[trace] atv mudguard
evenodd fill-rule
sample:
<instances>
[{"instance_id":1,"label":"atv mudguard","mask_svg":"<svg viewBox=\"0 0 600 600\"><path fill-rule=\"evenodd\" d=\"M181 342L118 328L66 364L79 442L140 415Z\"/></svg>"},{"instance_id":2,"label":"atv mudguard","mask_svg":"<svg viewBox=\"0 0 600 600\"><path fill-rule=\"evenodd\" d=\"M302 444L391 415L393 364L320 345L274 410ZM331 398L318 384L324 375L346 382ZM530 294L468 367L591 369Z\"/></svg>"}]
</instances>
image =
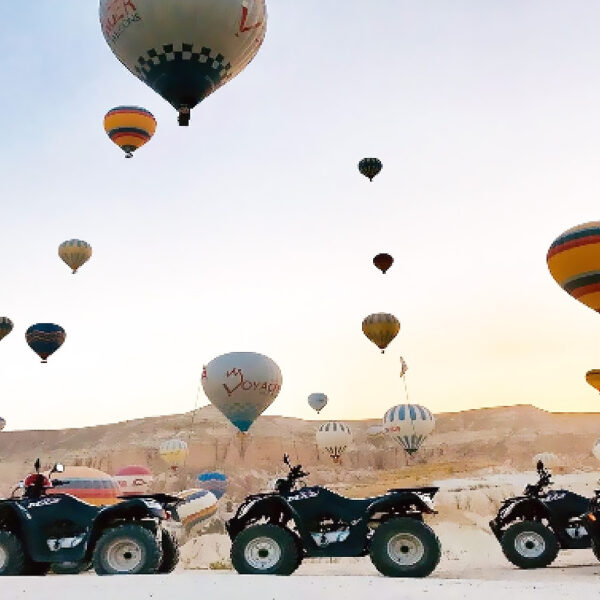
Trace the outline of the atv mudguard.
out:
<instances>
[{"instance_id":1,"label":"atv mudguard","mask_svg":"<svg viewBox=\"0 0 600 600\"><path fill-rule=\"evenodd\" d=\"M377 513L399 512L402 516L407 516L421 519L423 514L438 514L430 505L429 507L417 493L421 490L417 489L395 490L390 490L388 495L377 498L368 508L367 515L368 518ZM437 491L438 487L430 489ZM431 488L423 488L428 490Z\"/></svg>"},{"instance_id":2,"label":"atv mudguard","mask_svg":"<svg viewBox=\"0 0 600 600\"><path fill-rule=\"evenodd\" d=\"M546 519L550 522L552 521L551 514L545 505L537 498L524 497L516 500L508 505L501 507L496 518L489 523L490 527L498 540L500 541L504 532L504 528L509 524L519 519L536 520Z\"/></svg>"}]
</instances>

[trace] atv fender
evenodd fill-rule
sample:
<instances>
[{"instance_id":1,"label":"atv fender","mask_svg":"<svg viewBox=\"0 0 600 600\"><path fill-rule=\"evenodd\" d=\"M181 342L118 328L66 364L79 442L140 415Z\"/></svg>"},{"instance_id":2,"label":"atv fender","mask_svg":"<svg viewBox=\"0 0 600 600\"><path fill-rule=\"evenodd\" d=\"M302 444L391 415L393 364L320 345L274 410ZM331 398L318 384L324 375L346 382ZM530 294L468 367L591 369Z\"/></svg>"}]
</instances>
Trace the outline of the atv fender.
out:
<instances>
[{"instance_id":1,"label":"atv fender","mask_svg":"<svg viewBox=\"0 0 600 600\"><path fill-rule=\"evenodd\" d=\"M371 504L367 510L367 518L377 513L399 513L400 516L412 516L418 518L423 514L433 514L438 513L417 494L411 491L405 492L398 492L391 494L387 497L380 498Z\"/></svg>"},{"instance_id":2,"label":"atv fender","mask_svg":"<svg viewBox=\"0 0 600 600\"><path fill-rule=\"evenodd\" d=\"M22 538L26 530L26 513L19 504L6 502L4 503L0 503L0 528L9 531L17 536L17 537Z\"/></svg>"},{"instance_id":3,"label":"atv fender","mask_svg":"<svg viewBox=\"0 0 600 600\"><path fill-rule=\"evenodd\" d=\"M166 515L164 509L156 503L143 498L133 498L102 509L94 521L87 548L86 555L86 560L91 560L92 554L97 541L107 528L115 523L130 522L134 521L145 526L154 533L156 533L155 519L163 520Z\"/></svg>"},{"instance_id":4,"label":"atv fender","mask_svg":"<svg viewBox=\"0 0 600 600\"><path fill-rule=\"evenodd\" d=\"M297 525L299 521L297 512L284 500L279 496L271 496L254 499L250 499L241 505L238 509L235 516L226 523L227 531L232 541L244 529L249 525L264 518L268 519L272 524L283 524L293 519Z\"/></svg>"},{"instance_id":5,"label":"atv fender","mask_svg":"<svg viewBox=\"0 0 600 600\"><path fill-rule=\"evenodd\" d=\"M534 520L546 519L551 523L552 517L546 506L538 498L524 498L503 507L499 510L495 525L498 530L502 529L507 525L519 519Z\"/></svg>"}]
</instances>

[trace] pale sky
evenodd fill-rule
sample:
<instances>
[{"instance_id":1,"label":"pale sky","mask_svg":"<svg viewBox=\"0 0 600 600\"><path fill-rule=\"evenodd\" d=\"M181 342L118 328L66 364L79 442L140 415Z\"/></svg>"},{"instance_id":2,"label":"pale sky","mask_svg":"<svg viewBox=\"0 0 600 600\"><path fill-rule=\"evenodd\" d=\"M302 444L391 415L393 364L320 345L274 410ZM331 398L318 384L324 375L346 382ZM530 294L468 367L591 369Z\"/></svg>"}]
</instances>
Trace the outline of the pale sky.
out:
<instances>
[{"instance_id":1,"label":"pale sky","mask_svg":"<svg viewBox=\"0 0 600 600\"><path fill-rule=\"evenodd\" d=\"M548 246L565 228L600 218L600 2L565 1L267 0L269 20L265 44L247 69L194 110L189 128L178 128L174 109L117 62L101 35L95 1L38 0L34 3L0 3L0 103L2 212L0 314L12 318L16 329L0 343L1 413L11 429L63 428L192 410L203 363L227 351L256 351L274 358L283 373L282 393L266 413L314 418L305 398L312 392L326 392L331 400L320 419L376 418L405 398L398 375L400 354L407 360L410 400L438 412L523 403L554 411L598 411L600 396L584 382L585 371L600 367L600 316L569 297L550 277L544 260ZM108 139L101 124L106 110L120 104L137 104L151 110L159 122L155 138L129 161ZM50 321L67 330L66 344L44 366L25 343L24 332L30 324ZM369 313L395 313L403 328L384 356L362 335L361 322ZM58 244L75 236L93 245L93 258L74 277L57 256ZM356 164L364 156L379 156L385 167L372 184L357 173ZM390 252L397 261L385 277L371 265L377 252Z\"/></svg>"}]
</instances>

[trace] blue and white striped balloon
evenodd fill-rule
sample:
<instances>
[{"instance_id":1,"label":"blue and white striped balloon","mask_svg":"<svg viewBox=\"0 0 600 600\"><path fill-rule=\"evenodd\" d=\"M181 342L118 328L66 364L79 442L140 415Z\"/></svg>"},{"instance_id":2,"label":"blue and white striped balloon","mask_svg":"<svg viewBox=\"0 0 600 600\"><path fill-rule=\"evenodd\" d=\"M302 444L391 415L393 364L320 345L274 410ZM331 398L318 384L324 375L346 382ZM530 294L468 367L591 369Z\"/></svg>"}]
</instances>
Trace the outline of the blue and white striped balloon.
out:
<instances>
[{"instance_id":1,"label":"blue and white striped balloon","mask_svg":"<svg viewBox=\"0 0 600 600\"><path fill-rule=\"evenodd\" d=\"M385 414L383 418L383 426L385 433L403 447L406 452L410 455L414 454L419 448L428 435L432 432L435 426L435 420L433 415L427 408L414 404L399 404L389 409Z\"/></svg>"}]
</instances>

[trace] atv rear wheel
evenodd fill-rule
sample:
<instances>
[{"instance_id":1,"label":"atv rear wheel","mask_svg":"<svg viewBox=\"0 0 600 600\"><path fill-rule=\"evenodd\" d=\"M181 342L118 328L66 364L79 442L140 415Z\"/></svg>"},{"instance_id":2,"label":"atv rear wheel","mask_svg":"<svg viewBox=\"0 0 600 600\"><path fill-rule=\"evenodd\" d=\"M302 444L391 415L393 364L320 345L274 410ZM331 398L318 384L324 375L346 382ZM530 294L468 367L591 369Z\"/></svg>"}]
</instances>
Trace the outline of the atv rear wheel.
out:
<instances>
[{"instance_id":1,"label":"atv rear wheel","mask_svg":"<svg viewBox=\"0 0 600 600\"><path fill-rule=\"evenodd\" d=\"M231 561L236 571L241 574L250 574L291 575L297 568L301 562L296 542L291 532L282 527L269 524L262 524L248 527L239 533L233 541L231 549Z\"/></svg>"},{"instance_id":2,"label":"atv rear wheel","mask_svg":"<svg viewBox=\"0 0 600 600\"><path fill-rule=\"evenodd\" d=\"M179 562L180 556L179 545L177 540L174 535L169 531L163 528L162 533L162 559L158 571L159 574L167 574L172 572L176 567Z\"/></svg>"},{"instance_id":3,"label":"atv rear wheel","mask_svg":"<svg viewBox=\"0 0 600 600\"><path fill-rule=\"evenodd\" d=\"M98 575L108 575L153 574L157 572L162 558L161 548L152 532L140 525L126 524L107 530L99 539L93 552L93 563L95 571Z\"/></svg>"},{"instance_id":4,"label":"atv rear wheel","mask_svg":"<svg viewBox=\"0 0 600 600\"><path fill-rule=\"evenodd\" d=\"M0 530L0 576L12 576L24 574L26 561L23 546L21 542L15 535L8 531Z\"/></svg>"},{"instance_id":5,"label":"atv rear wheel","mask_svg":"<svg viewBox=\"0 0 600 600\"><path fill-rule=\"evenodd\" d=\"M371 542L370 555L371 561L381 574L391 577L426 577L436 568L441 556L441 548L439 540L431 528L422 522L411 518L403 517L391 519L382 524L376 529Z\"/></svg>"},{"instance_id":6,"label":"atv rear wheel","mask_svg":"<svg viewBox=\"0 0 600 600\"><path fill-rule=\"evenodd\" d=\"M523 569L539 568L548 567L556 558L559 551L559 545L554 534L548 527L537 521L520 521L510 526L503 535L500 543L504 554L509 561L516 566Z\"/></svg>"}]
</instances>

